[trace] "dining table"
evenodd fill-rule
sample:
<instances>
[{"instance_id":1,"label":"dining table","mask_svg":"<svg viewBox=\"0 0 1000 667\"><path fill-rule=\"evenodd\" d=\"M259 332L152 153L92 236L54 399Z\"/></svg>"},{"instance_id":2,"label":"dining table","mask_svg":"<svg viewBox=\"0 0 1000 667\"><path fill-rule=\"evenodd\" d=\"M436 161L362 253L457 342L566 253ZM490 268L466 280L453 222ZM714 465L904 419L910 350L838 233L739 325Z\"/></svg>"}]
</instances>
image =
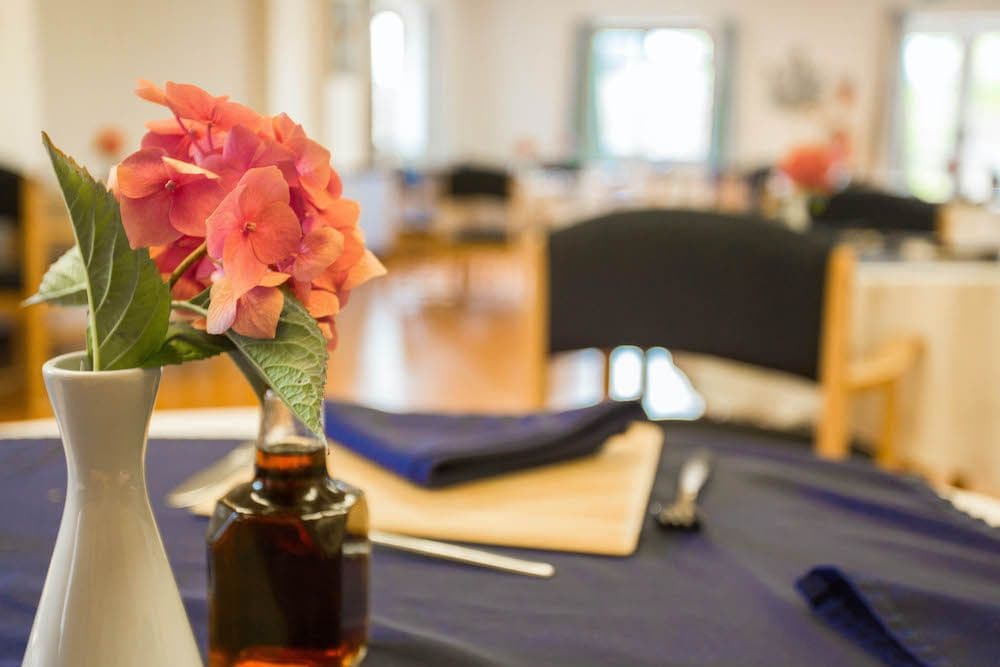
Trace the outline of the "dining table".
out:
<instances>
[{"instance_id":1,"label":"dining table","mask_svg":"<svg viewBox=\"0 0 1000 667\"><path fill-rule=\"evenodd\" d=\"M853 346L859 353L895 336L915 336L922 341L922 352L913 370L902 381L898 440L900 457L904 463L935 480L952 482L1000 496L1000 393L997 389L997 379L1000 375L1000 263L991 261L877 259L860 262L854 291ZM873 439L878 431L880 406L877 397L862 401L857 408L856 423L859 433Z\"/></svg>"},{"instance_id":2,"label":"dining table","mask_svg":"<svg viewBox=\"0 0 1000 667\"><path fill-rule=\"evenodd\" d=\"M695 451L710 451L715 464L701 503L702 529L695 532L666 531L650 517L644 521L637 551L627 558L487 546L504 554L551 562L557 573L550 579L531 578L374 547L372 560L370 640L366 667L561 665L568 667L698 665L872 665L891 664L984 665L982 632L1000 638L1000 613L980 618L967 637L937 631L915 598L946 606L960 600L976 609L1000 610L1000 528L1000 504L987 498L959 492L952 503L915 478L889 475L862 458L839 462L820 461L801 441L786 436L707 423L663 422L665 441L650 501L669 499L675 492L678 468ZM58 527L66 486L62 449L52 420L0 424L0 667L20 664ZM204 649L206 638L206 519L166 505L165 496L179 482L218 459L257 430L255 409L232 408L154 413L147 462L148 489L167 552L196 636ZM915 612L911 628L905 615L891 618L889 640L850 636L811 595L830 568L848 575L882 612L877 594ZM939 662L891 662L902 646L931 657L944 656ZM908 641L908 631L926 633L923 643Z\"/></svg>"}]
</instances>

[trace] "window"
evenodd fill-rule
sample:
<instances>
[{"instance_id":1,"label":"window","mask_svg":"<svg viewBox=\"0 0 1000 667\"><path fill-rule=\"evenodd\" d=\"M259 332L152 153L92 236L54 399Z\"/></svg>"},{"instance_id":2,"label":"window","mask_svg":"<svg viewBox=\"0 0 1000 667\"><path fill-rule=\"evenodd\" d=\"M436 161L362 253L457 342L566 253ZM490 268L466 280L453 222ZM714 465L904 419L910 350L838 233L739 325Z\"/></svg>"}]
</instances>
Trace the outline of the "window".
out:
<instances>
[{"instance_id":1,"label":"window","mask_svg":"<svg viewBox=\"0 0 1000 667\"><path fill-rule=\"evenodd\" d=\"M426 153L428 128L427 111L427 17L421 5L414 0L376 1L370 24L371 96L371 136L376 159L382 162L407 162L420 159Z\"/></svg>"},{"instance_id":2,"label":"window","mask_svg":"<svg viewBox=\"0 0 1000 667\"><path fill-rule=\"evenodd\" d=\"M594 157L615 158L642 158L657 161L701 163L708 161L711 155L715 82L715 45L710 34L703 29L652 27L648 28L602 28L593 32L589 52L588 100L585 124L585 133L588 152Z\"/></svg>"},{"instance_id":3,"label":"window","mask_svg":"<svg viewBox=\"0 0 1000 667\"><path fill-rule=\"evenodd\" d=\"M901 46L900 71L900 117L897 126L897 157L906 186L913 194L931 201L942 201L957 195L976 201L986 201L992 196L995 181L1000 175L1000 67L1000 14L928 14L910 16L905 25Z\"/></svg>"}]
</instances>

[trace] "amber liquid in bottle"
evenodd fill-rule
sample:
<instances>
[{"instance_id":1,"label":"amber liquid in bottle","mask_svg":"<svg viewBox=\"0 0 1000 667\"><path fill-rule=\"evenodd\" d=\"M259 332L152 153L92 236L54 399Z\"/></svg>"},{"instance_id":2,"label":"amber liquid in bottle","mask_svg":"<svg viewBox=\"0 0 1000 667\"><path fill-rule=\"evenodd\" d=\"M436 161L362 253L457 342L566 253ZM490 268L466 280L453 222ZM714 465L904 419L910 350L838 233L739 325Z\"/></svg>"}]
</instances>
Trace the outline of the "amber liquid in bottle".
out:
<instances>
[{"instance_id":1,"label":"amber liquid in bottle","mask_svg":"<svg viewBox=\"0 0 1000 667\"><path fill-rule=\"evenodd\" d=\"M209 667L345 667L358 664L365 654L368 626L368 575L370 551L367 509L363 493L327 475L324 446L315 440L293 437L257 449L255 480L235 488L218 503L209 528Z\"/></svg>"}]
</instances>

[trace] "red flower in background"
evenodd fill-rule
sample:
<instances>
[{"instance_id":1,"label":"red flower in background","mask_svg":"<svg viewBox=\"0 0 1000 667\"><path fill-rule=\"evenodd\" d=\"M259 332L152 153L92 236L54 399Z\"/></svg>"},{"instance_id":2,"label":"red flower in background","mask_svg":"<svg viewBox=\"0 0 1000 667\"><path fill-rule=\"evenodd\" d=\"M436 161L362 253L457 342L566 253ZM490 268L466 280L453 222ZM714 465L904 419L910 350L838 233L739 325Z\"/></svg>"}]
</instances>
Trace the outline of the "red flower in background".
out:
<instances>
[{"instance_id":1,"label":"red flower in background","mask_svg":"<svg viewBox=\"0 0 1000 667\"><path fill-rule=\"evenodd\" d=\"M779 167L791 180L799 188L810 192L827 193L833 190L838 176L838 169L844 156L833 146L821 144L810 144L796 147L790 150L779 163Z\"/></svg>"},{"instance_id":2,"label":"red flower in background","mask_svg":"<svg viewBox=\"0 0 1000 667\"><path fill-rule=\"evenodd\" d=\"M261 338L274 337L284 301L283 285L288 287L303 303L333 347L336 341L335 317L355 287L386 271L377 258L365 247L357 203L341 198L342 182L330 163L330 153L285 114L266 118L224 96L214 96L193 85L167 82L163 88L141 80L136 95L169 109L173 118L148 122L141 149L124 159L113 172L110 181L121 205L124 226L132 247L150 247L152 257L165 277L186 266L173 283L174 298L187 299L209 288L210 302L206 326L210 333L221 333L230 328L244 335Z\"/></svg>"},{"instance_id":3,"label":"red flower in background","mask_svg":"<svg viewBox=\"0 0 1000 667\"><path fill-rule=\"evenodd\" d=\"M110 160L114 160L119 158L124 150L125 136L123 132L119 127L113 126L107 126L99 129L94 137L93 144L98 153L103 157Z\"/></svg>"}]
</instances>

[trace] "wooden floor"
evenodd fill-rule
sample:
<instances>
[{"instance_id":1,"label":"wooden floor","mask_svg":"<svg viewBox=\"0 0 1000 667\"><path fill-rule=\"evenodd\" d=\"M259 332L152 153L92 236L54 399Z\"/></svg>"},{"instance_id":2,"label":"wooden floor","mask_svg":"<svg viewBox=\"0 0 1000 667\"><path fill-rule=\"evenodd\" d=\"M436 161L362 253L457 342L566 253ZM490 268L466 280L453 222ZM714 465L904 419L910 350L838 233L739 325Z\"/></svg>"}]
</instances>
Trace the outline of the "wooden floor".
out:
<instances>
[{"instance_id":1,"label":"wooden floor","mask_svg":"<svg viewBox=\"0 0 1000 667\"><path fill-rule=\"evenodd\" d=\"M483 249L458 257L414 257L391 262L388 277L358 291L339 322L342 343L330 362L328 394L395 410L418 409L514 412L532 409L538 402L532 390L538 371L530 351L534 332L529 323L534 307L532 266L521 249ZM581 389L578 379L586 360L565 360L555 367L553 400L570 400ZM600 380L598 367L589 374L592 393L597 393Z\"/></svg>"},{"instance_id":2,"label":"wooden floor","mask_svg":"<svg viewBox=\"0 0 1000 667\"><path fill-rule=\"evenodd\" d=\"M328 396L353 399L389 409L480 410L515 412L533 408L532 381L537 370L526 351L532 334L524 319L531 313L531 265L520 250L483 249L464 255L420 255L388 260L389 275L356 291L338 321L340 343L329 364ZM162 409L254 404L253 394L228 358L220 358L165 369L157 406ZM597 367L587 374L588 358L583 354L579 360L556 365L556 377L563 377L561 395L571 400L574 393L596 394L600 376ZM28 416L15 404L0 410L1 419L16 419Z\"/></svg>"}]
</instances>

